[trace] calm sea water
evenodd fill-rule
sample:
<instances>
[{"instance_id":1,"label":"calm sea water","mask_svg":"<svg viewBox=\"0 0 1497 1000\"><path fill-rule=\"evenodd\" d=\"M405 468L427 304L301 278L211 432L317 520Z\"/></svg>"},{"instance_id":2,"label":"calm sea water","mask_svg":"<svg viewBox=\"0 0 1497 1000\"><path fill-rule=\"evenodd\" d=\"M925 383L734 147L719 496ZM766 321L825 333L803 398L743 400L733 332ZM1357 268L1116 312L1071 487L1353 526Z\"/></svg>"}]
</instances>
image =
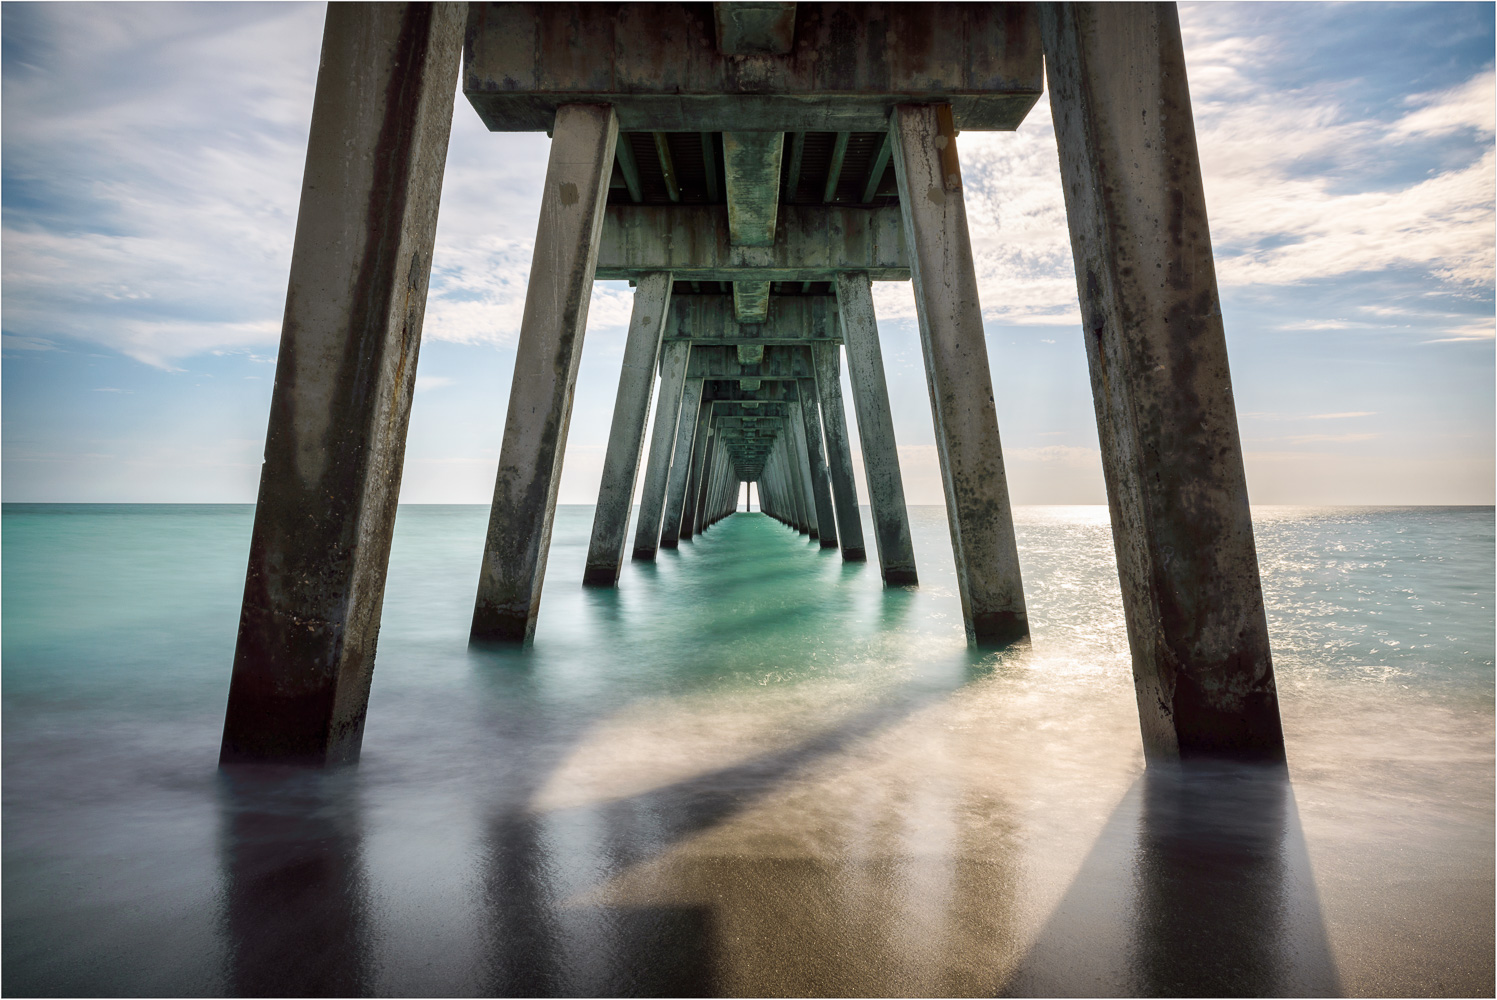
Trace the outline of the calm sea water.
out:
<instances>
[{"instance_id":1,"label":"calm sea water","mask_svg":"<svg viewBox=\"0 0 1497 1000\"><path fill-rule=\"evenodd\" d=\"M1265 508L1254 510L1293 783L1269 788L1250 776L1145 776L1105 508L1020 508L1016 516L1033 632L1032 643L996 654L970 650L964 640L943 510L911 508L921 587L884 590L875 565L850 565L762 515L734 515L655 564L629 564L616 592L580 588L592 508L559 510L536 640L526 650L469 650L466 639L487 513L483 507L403 507L398 518L362 764L330 775L218 774L215 766L253 510L247 506L6 505L3 512L3 989L6 994L1214 993L1491 994L1493 989L1494 537L1492 508Z\"/></svg>"}]
</instances>

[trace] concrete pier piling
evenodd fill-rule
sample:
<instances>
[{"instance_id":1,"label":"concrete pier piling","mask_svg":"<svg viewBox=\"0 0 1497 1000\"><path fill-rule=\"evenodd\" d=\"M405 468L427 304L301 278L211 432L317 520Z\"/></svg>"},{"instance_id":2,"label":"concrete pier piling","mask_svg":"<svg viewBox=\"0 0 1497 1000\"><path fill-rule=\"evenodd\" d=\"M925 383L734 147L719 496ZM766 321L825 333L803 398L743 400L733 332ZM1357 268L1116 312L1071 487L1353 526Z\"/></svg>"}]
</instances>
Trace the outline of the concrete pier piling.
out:
<instances>
[{"instance_id":1,"label":"concrete pier piling","mask_svg":"<svg viewBox=\"0 0 1497 1000\"><path fill-rule=\"evenodd\" d=\"M807 532L810 537L820 540L820 523L817 513L810 461L806 451L807 436L804 419L805 403L802 399L799 404L791 408L789 433L786 439L794 470L794 475L800 487L800 497Z\"/></svg>"},{"instance_id":2,"label":"concrete pier piling","mask_svg":"<svg viewBox=\"0 0 1497 1000\"><path fill-rule=\"evenodd\" d=\"M967 633L977 642L1004 642L1028 635L1028 624L968 229L951 107L945 104L896 105L889 121L899 189L948 516Z\"/></svg>"},{"instance_id":3,"label":"concrete pier piling","mask_svg":"<svg viewBox=\"0 0 1497 1000\"><path fill-rule=\"evenodd\" d=\"M869 279L863 274L848 272L838 275L834 282L846 352L877 550L884 582L892 586L916 585L918 581L908 517Z\"/></svg>"},{"instance_id":4,"label":"concrete pier piling","mask_svg":"<svg viewBox=\"0 0 1497 1000\"><path fill-rule=\"evenodd\" d=\"M697 395L687 391L686 373L691 345L684 342L674 342L661 346L661 369L651 442L633 548L633 559L652 561L662 541L663 525L668 523L666 512L673 468L672 461L679 445L683 412L694 414L700 394L700 382L693 383Z\"/></svg>"},{"instance_id":5,"label":"concrete pier piling","mask_svg":"<svg viewBox=\"0 0 1497 1000\"><path fill-rule=\"evenodd\" d=\"M585 585L610 587L616 585L623 563L631 508L649 410L650 398L670 301L672 278L668 271L641 276L636 289L600 487L584 577ZM652 507L658 512L663 498L664 475L657 475ZM672 391L662 379L662 393ZM675 392L679 400L679 382ZM680 366L684 374L684 358Z\"/></svg>"},{"instance_id":6,"label":"concrete pier piling","mask_svg":"<svg viewBox=\"0 0 1497 1000\"><path fill-rule=\"evenodd\" d=\"M710 407L710 401L703 399L704 385L701 379L688 379L683 400L668 483L665 513L659 539L659 548L677 548L680 537L691 468L691 460L704 408ZM647 557L636 548L636 558L654 559L653 550Z\"/></svg>"},{"instance_id":7,"label":"concrete pier piling","mask_svg":"<svg viewBox=\"0 0 1497 1000\"><path fill-rule=\"evenodd\" d=\"M834 342L817 341L811 345L816 373L813 385L817 392L823 414L830 475L835 501L835 510L843 560L855 562L866 561L866 550L851 458L842 393L838 345Z\"/></svg>"},{"instance_id":8,"label":"concrete pier piling","mask_svg":"<svg viewBox=\"0 0 1497 1000\"><path fill-rule=\"evenodd\" d=\"M797 379L797 389L801 402L798 412L803 431L820 544L824 548L835 548L839 545L831 488L831 480L822 447L823 433L819 412L815 379Z\"/></svg>"},{"instance_id":9,"label":"concrete pier piling","mask_svg":"<svg viewBox=\"0 0 1497 1000\"><path fill-rule=\"evenodd\" d=\"M710 436L711 402L704 399L699 409L691 448L688 453L686 484L682 499L678 540L689 540L696 532L696 519L703 472Z\"/></svg>"},{"instance_id":10,"label":"concrete pier piling","mask_svg":"<svg viewBox=\"0 0 1497 1000\"><path fill-rule=\"evenodd\" d=\"M473 639L520 641L533 637L593 280L604 207L615 156L618 117L610 106L572 104L557 109L513 380L471 631Z\"/></svg>"},{"instance_id":11,"label":"concrete pier piling","mask_svg":"<svg viewBox=\"0 0 1497 1000\"><path fill-rule=\"evenodd\" d=\"M1284 746L1180 32L1174 5L1046 5L1042 25L1068 218L1145 750L1150 759L1214 755L1283 760Z\"/></svg>"},{"instance_id":12,"label":"concrete pier piling","mask_svg":"<svg viewBox=\"0 0 1497 1000\"><path fill-rule=\"evenodd\" d=\"M462 42L464 4L334 4L327 14L275 381L221 748L221 763L283 762L328 765L358 760L375 654Z\"/></svg>"}]
</instances>

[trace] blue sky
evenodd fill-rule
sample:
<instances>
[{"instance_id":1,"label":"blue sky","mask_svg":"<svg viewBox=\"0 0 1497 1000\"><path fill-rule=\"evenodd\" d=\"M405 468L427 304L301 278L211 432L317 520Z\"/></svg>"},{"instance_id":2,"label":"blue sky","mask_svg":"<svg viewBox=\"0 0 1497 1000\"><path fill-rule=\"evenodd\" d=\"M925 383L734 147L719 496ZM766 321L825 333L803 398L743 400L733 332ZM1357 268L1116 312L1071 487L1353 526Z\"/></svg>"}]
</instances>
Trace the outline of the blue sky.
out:
<instances>
[{"instance_id":1,"label":"blue sky","mask_svg":"<svg viewBox=\"0 0 1497 1000\"><path fill-rule=\"evenodd\" d=\"M0 262L3 404L0 493L6 501L248 502L255 497L321 35L322 5L8 4L3 5L3 232ZM1494 498L1494 7L1490 4L1221 4L1180 7L1251 495L1255 503L1492 503ZM964 133L959 142L1011 491L1016 503L1105 502L1048 102L1044 99L1016 133ZM544 135L489 134L458 97L402 492L405 502L487 502L492 489L548 143ZM588 504L595 498L630 302L627 285L600 282L593 300L560 500ZM875 289L909 501L939 504L940 486L909 285L881 282Z\"/></svg>"}]
</instances>

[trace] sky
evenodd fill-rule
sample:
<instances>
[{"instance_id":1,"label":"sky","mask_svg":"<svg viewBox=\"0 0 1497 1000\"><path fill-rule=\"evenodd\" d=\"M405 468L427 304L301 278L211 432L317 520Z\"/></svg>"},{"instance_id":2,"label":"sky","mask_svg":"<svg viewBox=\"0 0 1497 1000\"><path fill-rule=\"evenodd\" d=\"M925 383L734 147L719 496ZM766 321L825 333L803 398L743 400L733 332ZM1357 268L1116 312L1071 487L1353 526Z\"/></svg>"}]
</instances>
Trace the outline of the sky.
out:
<instances>
[{"instance_id":1,"label":"sky","mask_svg":"<svg viewBox=\"0 0 1497 1000\"><path fill-rule=\"evenodd\" d=\"M321 4L3 4L0 31L0 498L12 502L252 502L256 495L325 10ZM1251 501L1260 504L1493 504L1494 497L1494 8L1492 4L1218 4L1183 4L1180 11ZM1047 96L1014 133L962 133L959 147L1010 492L1015 504L1100 504L1105 496ZM487 503L492 493L549 141L543 134L489 134L461 94L457 97L401 496L405 503ZM596 497L632 294L624 282L598 282L592 301L559 501L591 504ZM942 502L910 283L886 282L874 288L908 502Z\"/></svg>"}]
</instances>

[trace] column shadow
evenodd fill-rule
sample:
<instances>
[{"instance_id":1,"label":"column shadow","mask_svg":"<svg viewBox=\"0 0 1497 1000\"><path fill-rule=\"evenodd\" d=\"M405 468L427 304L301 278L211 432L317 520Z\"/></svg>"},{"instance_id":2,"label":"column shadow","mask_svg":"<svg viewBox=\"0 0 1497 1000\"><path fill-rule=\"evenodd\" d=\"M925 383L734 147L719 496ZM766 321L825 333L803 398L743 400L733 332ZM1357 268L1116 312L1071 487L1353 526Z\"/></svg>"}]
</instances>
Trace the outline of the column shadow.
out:
<instances>
[{"instance_id":1,"label":"column shadow","mask_svg":"<svg viewBox=\"0 0 1497 1000\"><path fill-rule=\"evenodd\" d=\"M722 993L714 912L707 906L607 906L567 904L567 900L597 888L632 867L659 858L679 844L746 811L812 765L897 722L965 683L965 676L955 684L910 684L892 697L794 745L622 799L538 813L527 807L531 792L540 787L551 768L540 767L505 796L506 802L488 822L480 885L488 917L486 990L495 996L708 996Z\"/></svg>"},{"instance_id":2,"label":"column shadow","mask_svg":"<svg viewBox=\"0 0 1497 1000\"><path fill-rule=\"evenodd\" d=\"M1342 989L1329 944L1287 770L1281 767L1203 761L1183 767L1152 765L1120 802L1065 896L1021 962L998 991L1003 996L1340 996Z\"/></svg>"}]
</instances>

